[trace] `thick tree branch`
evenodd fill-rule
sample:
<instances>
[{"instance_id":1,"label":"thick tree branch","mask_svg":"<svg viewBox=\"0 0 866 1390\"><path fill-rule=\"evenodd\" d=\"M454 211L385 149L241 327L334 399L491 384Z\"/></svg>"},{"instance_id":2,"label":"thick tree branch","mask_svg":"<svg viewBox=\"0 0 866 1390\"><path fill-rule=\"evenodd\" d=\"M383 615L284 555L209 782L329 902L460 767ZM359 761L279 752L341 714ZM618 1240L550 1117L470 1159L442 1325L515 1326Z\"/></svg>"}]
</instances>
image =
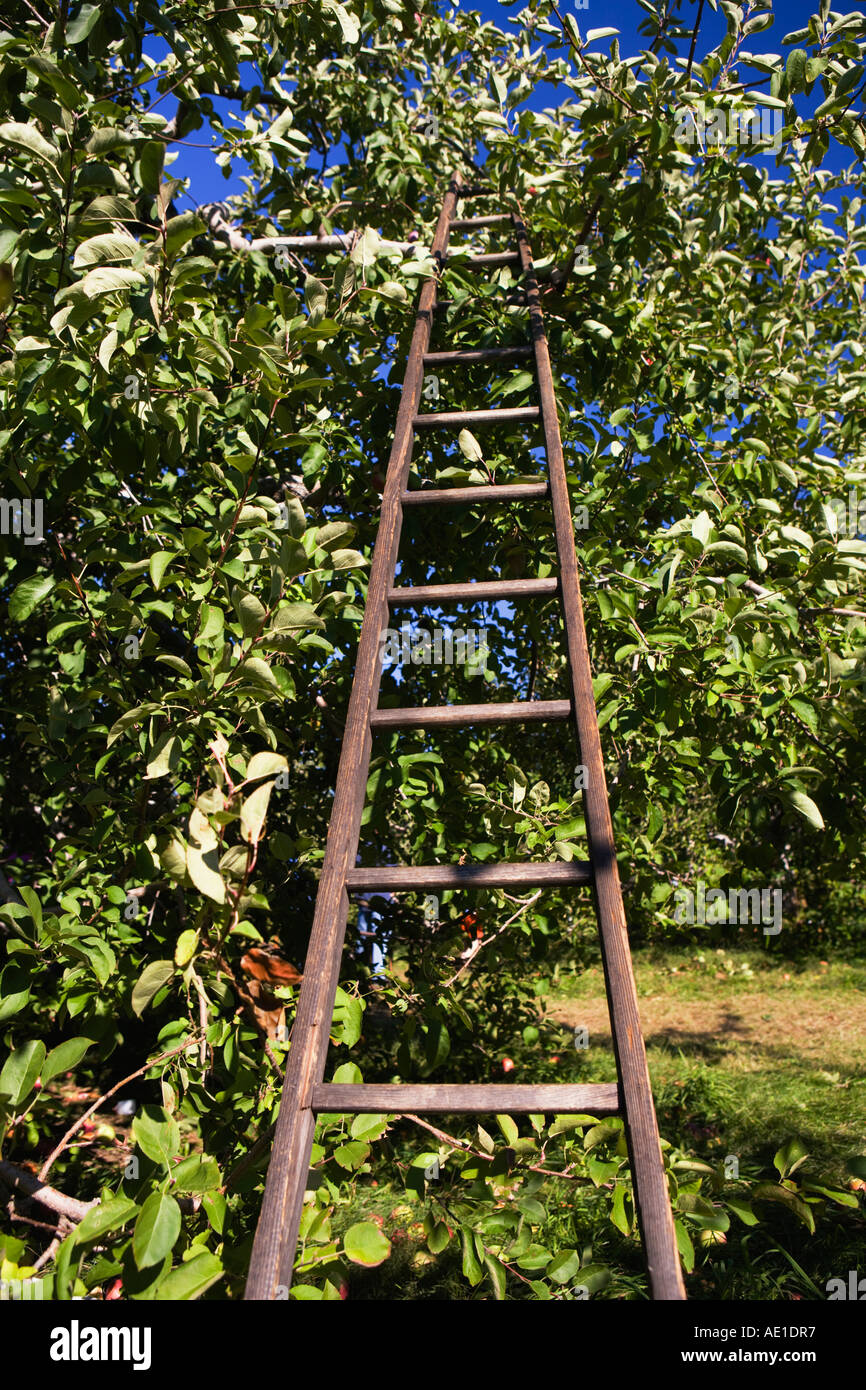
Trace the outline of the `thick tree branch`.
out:
<instances>
[{"instance_id":1,"label":"thick tree branch","mask_svg":"<svg viewBox=\"0 0 866 1390\"><path fill-rule=\"evenodd\" d=\"M198 211L214 235L228 244L232 250L245 252L256 251L267 253L276 252L279 248L311 254L323 254L334 251L350 252L356 238L356 233L338 234L330 236L283 236L254 238L249 240L234 226L227 221L218 205L206 204L199 207ZM407 252L415 249L417 242L400 242L381 240L378 249L388 252Z\"/></svg>"},{"instance_id":2,"label":"thick tree branch","mask_svg":"<svg viewBox=\"0 0 866 1390\"><path fill-rule=\"evenodd\" d=\"M81 1221L92 1207L98 1204L98 1198L86 1203L67 1196L56 1189L45 1184L43 1180L30 1172L5 1160L0 1160L0 1178L14 1191L20 1191L59 1215L77 1223Z\"/></svg>"}]
</instances>

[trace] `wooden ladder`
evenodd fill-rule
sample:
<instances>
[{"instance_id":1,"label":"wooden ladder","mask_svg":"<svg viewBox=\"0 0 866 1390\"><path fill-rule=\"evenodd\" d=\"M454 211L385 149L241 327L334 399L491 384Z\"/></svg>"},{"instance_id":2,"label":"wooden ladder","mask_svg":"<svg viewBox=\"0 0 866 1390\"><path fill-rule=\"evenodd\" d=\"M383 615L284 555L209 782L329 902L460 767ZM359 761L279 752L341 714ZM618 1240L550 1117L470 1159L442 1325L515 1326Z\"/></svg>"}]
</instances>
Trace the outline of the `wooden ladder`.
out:
<instances>
[{"instance_id":1,"label":"wooden ladder","mask_svg":"<svg viewBox=\"0 0 866 1390\"><path fill-rule=\"evenodd\" d=\"M454 220L459 199L492 195L494 191L463 186L455 176L448 187L430 250L438 272L422 286L390 455L324 859L272 1153L245 1294L247 1301L284 1297L291 1280L317 1113L577 1113L623 1116L637 1212L653 1299L681 1300L685 1296L642 1034L616 858L583 613L571 515L552 374L539 293L525 227L515 214ZM566 1085L327 1084L323 1081L351 893L562 886L593 885L619 1084ZM355 867L374 730L519 721L566 720L574 716L585 775L584 810L590 858L587 862ZM562 603L570 674L570 699L377 710L382 664L382 638L392 607L461 601L500 600L558 594ZM559 578L394 587L403 508L482 501L491 503L550 497L559 559ZM463 267L519 265L529 314L531 345L513 348L429 352L438 276L445 266L450 230L512 222L517 250L468 258ZM548 482L406 491L416 432L541 417L548 465ZM496 362L534 354L539 407L419 414L425 368L450 363Z\"/></svg>"}]
</instances>

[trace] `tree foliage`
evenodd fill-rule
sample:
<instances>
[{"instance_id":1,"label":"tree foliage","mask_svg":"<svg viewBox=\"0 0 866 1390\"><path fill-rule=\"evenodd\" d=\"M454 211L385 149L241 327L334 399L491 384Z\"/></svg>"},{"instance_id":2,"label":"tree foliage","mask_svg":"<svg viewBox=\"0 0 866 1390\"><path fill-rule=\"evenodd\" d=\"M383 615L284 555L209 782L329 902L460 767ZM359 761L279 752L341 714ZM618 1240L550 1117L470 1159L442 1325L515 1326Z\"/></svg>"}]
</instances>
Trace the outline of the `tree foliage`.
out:
<instances>
[{"instance_id":1,"label":"tree foliage","mask_svg":"<svg viewBox=\"0 0 866 1390\"><path fill-rule=\"evenodd\" d=\"M643 0L645 51L625 60L611 31L582 32L547 2L525 9L508 32L478 17L386 0L204 8L182 0L53 8L38 0L0 38L3 168L0 178L0 381L4 533L0 541L3 886L0 1015L9 1056L0 1079L8 1158L48 1157L60 1121L48 1082L69 1071L106 1090L137 1070L148 1099L132 1124L133 1159L95 1174L64 1148L55 1170L99 1200L62 1244L52 1274L57 1298L122 1277L126 1297L171 1299L237 1293L245 1273L292 1012L293 987L278 987L269 1010L286 1016L268 1038L242 960L272 937L300 965L309 928L400 377L441 194L452 169L487 182L527 217L544 293L573 499L599 707L630 918L638 929L671 928L674 885L710 864L719 882L780 884L798 922L797 878L858 882L863 866L861 758L866 554L855 494L866 485L863 433L863 16L822 12L770 54L744 49L772 18L723 3L728 33L716 49L687 61L693 11ZM464 1278L502 1298L519 1284L540 1298L606 1288L611 1274L579 1240L551 1252L532 1236L563 1180L597 1190L624 1239L634 1227L622 1137L616 1122L542 1116L415 1152L388 1117L323 1118L314 1156L323 1180L304 1217L300 1297L338 1297L340 1260L372 1268L388 1256L377 1225L340 1219L385 1150L419 1201L431 1161L462 1165L447 1201L426 1211L429 1250L438 1256L459 1231ZM555 963L577 966L585 955L587 912L565 896L531 904L457 982L460 902L445 897L426 928L420 899L402 904L387 999L397 1034L372 1027L367 973L348 949L333 1034L337 1080L365 1075L487 1077L518 1047L541 1076L538 995ZM360 847L369 862L581 856L584 834L571 734L556 727L475 736L379 735ZM477 614L489 635L482 665L386 670L382 703L563 696L566 668L554 604ZM541 509L406 515L400 581L549 575L557 563L548 515ZM418 445L409 486L537 477L539 436L518 424L475 440ZM510 268L480 283L454 255L436 346L510 345L526 334ZM668 1152L684 1258L693 1262L692 1234L755 1218L748 1199L675 1147ZM759 104L782 120L778 152L678 141L683 110ZM472 369L438 379L442 409L531 402L531 373ZM193 141L244 182L216 222L178 166ZM279 254L277 237L345 234L345 251ZM823 1196L781 1184L768 1192L808 1225ZM515 907L492 894L484 921L500 925ZM540 83L559 83L557 107L538 110ZM707 826L726 836L726 854L708 858Z\"/></svg>"}]
</instances>

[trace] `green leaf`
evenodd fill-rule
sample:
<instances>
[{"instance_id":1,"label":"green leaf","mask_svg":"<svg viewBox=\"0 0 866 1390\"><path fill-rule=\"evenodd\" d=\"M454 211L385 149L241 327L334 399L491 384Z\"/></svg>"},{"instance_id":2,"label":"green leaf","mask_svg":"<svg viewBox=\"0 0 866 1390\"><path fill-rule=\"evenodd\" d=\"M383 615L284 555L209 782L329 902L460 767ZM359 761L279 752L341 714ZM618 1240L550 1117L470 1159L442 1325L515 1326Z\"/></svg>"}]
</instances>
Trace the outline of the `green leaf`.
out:
<instances>
[{"instance_id":1,"label":"green leaf","mask_svg":"<svg viewBox=\"0 0 866 1390\"><path fill-rule=\"evenodd\" d=\"M335 570L358 568L366 566L367 560L359 551L352 549L338 549L331 552L330 561Z\"/></svg>"},{"instance_id":2,"label":"green leaf","mask_svg":"<svg viewBox=\"0 0 866 1390\"><path fill-rule=\"evenodd\" d=\"M162 708L158 703L149 703L129 709L116 721L109 732L106 746L110 748L126 729L141 721Z\"/></svg>"},{"instance_id":3,"label":"green leaf","mask_svg":"<svg viewBox=\"0 0 866 1390\"><path fill-rule=\"evenodd\" d=\"M154 1192L145 1202L137 1219L133 1235L132 1247L134 1260L139 1270L145 1269L162 1261L172 1249L181 1229L181 1212L174 1198L159 1192Z\"/></svg>"},{"instance_id":4,"label":"green leaf","mask_svg":"<svg viewBox=\"0 0 866 1390\"><path fill-rule=\"evenodd\" d=\"M794 790L786 794L786 799L815 829L823 830L825 826L820 810L814 801L802 791Z\"/></svg>"},{"instance_id":5,"label":"green leaf","mask_svg":"<svg viewBox=\"0 0 866 1390\"><path fill-rule=\"evenodd\" d=\"M143 149L138 162L142 187L144 191L156 195L159 191L161 182L166 146L162 140L151 140L146 143Z\"/></svg>"},{"instance_id":6,"label":"green leaf","mask_svg":"<svg viewBox=\"0 0 866 1390\"><path fill-rule=\"evenodd\" d=\"M93 1040L83 1037L76 1037L63 1042L49 1052L42 1068L40 1075L43 1085L47 1085L49 1081L59 1074L74 1070L85 1054L89 1047L93 1046Z\"/></svg>"},{"instance_id":7,"label":"green leaf","mask_svg":"<svg viewBox=\"0 0 866 1390\"><path fill-rule=\"evenodd\" d=\"M339 22L344 41L351 45L356 43L360 36L360 28L356 19L338 0L324 0L324 8L335 14Z\"/></svg>"},{"instance_id":8,"label":"green leaf","mask_svg":"<svg viewBox=\"0 0 866 1390\"><path fill-rule=\"evenodd\" d=\"M38 931L42 929L43 915L41 904L35 892L29 886L23 885L19 889L19 893L25 904Z\"/></svg>"},{"instance_id":9,"label":"green leaf","mask_svg":"<svg viewBox=\"0 0 866 1390\"><path fill-rule=\"evenodd\" d=\"M372 293L392 302L396 302L403 303L408 302L409 297L405 286L395 281L387 280L375 286L371 287Z\"/></svg>"},{"instance_id":10,"label":"green leaf","mask_svg":"<svg viewBox=\"0 0 866 1390\"><path fill-rule=\"evenodd\" d=\"M566 1249L557 1254L546 1268L545 1275L556 1283L563 1285L569 1283L576 1275L580 1268L580 1256L576 1250Z\"/></svg>"},{"instance_id":11,"label":"green leaf","mask_svg":"<svg viewBox=\"0 0 866 1390\"><path fill-rule=\"evenodd\" d=\"M787 1206L806 1226L814 1235L815 1225L812 1209L793 1192L783 1186L770 1183L761 1183L756 1186L752 1193L753 1200L769 1201Z\"/></svg>"},{"instance_id":12,"label":"green leaf","mask_svg":"<svg viewBox=\"0 0 866 1390\"><path fill-rule=\"evenodd\" d=\"M434 1224L428 1235L427 1240L428 1248L432 1254L440 1254L447 1246L451 1238L449 1232L448 1227L445 1223L440 1221Z\"/></svg>"},{"instance_id":13,"label":"green leaf","mask_svg":"<svg viewBox=\"0 0 866 1390\"><path fill-rule=\"evenodd\" d=\"M510 1115L501 1114L497 1114L496 1119L500 1129L508 1144L513 1146L519 1138L519 1133L518 1126Z\"/></svg>"},{"instance_id":14,"label":"green leaf","mask_svg":"<svg viewBox=\"0 0 866 1390\"><path fill-rule=\"evenodd\" d=\"M131 260L139 248L137 241L127 233L113 232L97 235L84 241L77 247L73 260L73 268L79 268L85 266L110 262Z\"/></svg>"},{"instance_id":15,"label":"green leaf","mask_svg":"<svg viewBox=\"0 0 866 1390\"><path fill-rule=\"evenodd\" d=\"M507 1285L507 1272L501 1261L490 1251L485 1249L484 1254L484 1265L490 1278L495 1301L504 1301L506 1297Z\"/></svg>"},{"instance_id":16,"label":"green leaf","mask_svg":"<svg viewBox=\"0 0 866 1390\"><path fill-rule=\"evenodd\" d=\"M100 6L86 3L82 5L75 16L66 27L65 40L67 44L74 46L84 41L92 31L100 18Z\"/></svg>"},{"instance_id":17,"label":"green leaf","mask_svg":"<svg viewBox=\"0 0 866 1390\"><path fill-rule=\"evenodd\" d=\"M620 1135L622 1131L622 1122L617 1120L607 1120L598 1124L588 1131L584 1138L584 1150L589 1151L598 1145Z\"/></svg>"},{"instance_id":18,"label":"green leaf","mask_svg":"<svg viewBox=\"0 0 866 1390\"><path fill-rule=\"evenodd\" d=\"M371 1142L381 1137L388 1127L388 1117L377 1114L358 1114L353 1118L350 1128L351 1137Z\"/></svg>"},{"instance_id":19,"label":"green leaf","mask_svg":"<svg viewBox=\"0 0 866 1390\"><path fill-rule=\"evenodd\" d=\"M60 291L56 297L57 303L69 299L85 298L91 300L106 294L122 291L148 283L144 275L136 270L111 267L96 267L90 271L79 281Z\"/></svg>"},{"instance_id":20,"label":"green leaf","mask_svg":"<svg viewBox=\"0 0 866 1390\"><path fill-rule=\"evenodd\" d=\"M119 340L119 334L112 328L102 341L97 353L97 357L100 364L107 373L110 368L110 362L117 348Z\"/></svg>"},{"instance_id":21,"label":"green leaf","mask_svg":"<svg viewBox=\"0 0 866 1390\"><path fill-rule=\"evenodd\" d=\"M35 609L54 589L56 583L52 575L37 574L19 583L13 591L8 604L8 616L14 622L24 622L29 618Z\"/></svg>"},{"instance_id":22,"label":"green leaf","mask_svg":"<svg viewBox=\"0 0 866 1390\"><path fill-rule=\"evenodd\" d=\"M172 1182L173 1190L183 1193L202 1193L218 1189L221 1184L221 1176L219 1168L215 1160L202 1154L193 1154L172 1169Z\"/></svg>"},{"instance_id":23,"label":"green leaf","mask_svg":"<svg viewBox=\"0 0 866 1390\"><path fill-rule=\"evenodd\" d=\"M475 1245L474 1233L467 1227L461 1226L462 1254L462 1271L469 1283L473 1287L480 1283L483 1276L482 1266L479 1261Z\"/></svg>"},{"instance_id":24,"label":"green leaf","mask_svg":"<svg viewBox=\"0 0 866 1390\"><path fill-rule=\"evenodd\" d=\"M695 1261L695 1250L685 1223L679 1219L675 1219L675 1231L677 1247L686 1272L693 1272Z\"/></svg>"},{"instance_id":25,"label":"green leaf","mask_svg":"<svg viewBox=\"0 0 866 1390\"><path fill-rule=\"evenodd\" d=\"M351 1062L347 1062L340 1065L335 1071L332 1079L334 1084L361 1084L363 1080L362 1074L356 1063Z\"/></svg>"},{"instance_id":26,"label":"green leaf","mask_svg":"<svg viewBox=\"0 0 866 1390\"><path fill-rule=\"evenodd\" d=\"M372 1222L360 1222L350 1226L343 1239L344 1252L351 1262L369 1268L377 1267L387 1259L391 1251L391 1244L378 1225Z\"/></svg>"},{"instance_id":27,"label":"green leaf","mask_svg":"<svg viewBox=\"0 0 866 1390\"><path fill-rule=\"evenodd\" d=\"M122 1228L138 1210L136 1201L123 1197L114 1197L107 1201L101 1202L89 1210L74 1232L75 1242L80 1245L96 1240L108 1233Z\"/></svg>"},{"instance_id":28,"label":"green leaf","mask_svg":"<svg viewBox=\"0 0 866 1390\"><path fill-rule=\"evenodd\" d=\"M803 1164L809 1155L805 1146L799 1138L791 1138L775 1153L773 1163L782 1178L788 1177L799 1167Z\"/></svg>"},{"instance_id":29,"label":"green leaf","mask_svg":"<svg viewBox=\"0 0 866 1390\"><path fill-rule=\"evenodd\" d=\"M7 122L0 125L0 143L11 145L33 154L38 158L54 166L59 155L59 151L45 139L34 125L16 122Z\"/></svg>"},{"instance_id":30,"label":"green leaf","mask_svg":"<svg viewBox=\"0 0 866 1390\"><path fill-rule=\"evenodd\" d=\"M738 1198L731 1198L725 1197L725 1203L736 1216L747 1226L753 1226L758 1224L758 1218L755 1216L749 1203Z\"/></svg>"},{"instance_id":31,"label":"green leaf","mask_svg":"<svg viewBox=\"0 0 866 1390\"><path fill-rule=\"evenodd\" d=\"M311 319L315 321L324 316L327 310L327 290L324 284L313 276L308 276L305 281L304 290L305 301L310 312Z\"/></svg>"},{"instance_id":32,"label":"green leaf","mask_svg":"<svg viewBox=\"0 0 866 1390\"><path fill-rule=\"evenodd\" d=\"M17 1109L30 1093L39 1077L46 1055L45 1044L40 1040L31 1040L18 1047L8 1056L0 1074L0 1096L6 1096L12 1108Z\"/></svg>"},{"instance_id":33,"label":"green leaf","mask_svg":"<svg viewBox=\"0 0 866 1390\"><path fill-rule=\"evenodd\" d=\"M334 1151L333 1156L334 1160L339 1166L348 1171L355 1171L363 1165L370 1152L370 1145L362 1141L354 1140L340 1146Z\"/></svg>"},{"instance_id":34,"label":"green leaf","mask_svg":"<svg viewBox=\"0 0 866 1390\"><path fill-rule=\"evenodd\" d=\"M631 1230L631 1222L626 1211L626 1191L622 1183L617 1183L614 1192L610 1215L610 1219L613 1225L625 1235L629 1235Z\"/></svg>"},{"instance_id":35,"label":"green leaf","mask_svg":"<svg viewBox=\"0 0 866 1390\"><path fill-rule=\"evenodd\" d=\"M217 1256L207 1250L173 1269L159 1284L155 1296L157 1301L189 1301L197 1298L223 1276L224 1270L220 1260Z\"/></svg>"},{"instance_id":36,"label":"green leaf","mask_svg":"<svg viewBox=\"0 0 866 1390\"><path fill-rule=\"evenodd\" d=\"M26 1005L30 997L32 977L17 964L9 962L0 973L0 1022L15 1015Z\"/></svg>"},{"instance_id":37,"label":"green leaf","mask_svg":"<svg viewBox=\"0 0 866 1390\"><path fill-rule=\"evenodd\" d=\"M166 1167L171 1159L176 1156L180 1142L180 1132L176 1121L160 1107L153 1105L145 1105L133 1119L132 1130L134 1141L148 1158L162 1167Z\"/></svg>"},{"instance_id":38,"label":"green leaf","mask_svg":"<svg viewBox=\"0 0 866 1390\"><path fill-rule=\"evenodd\" d=\"M198 933L193 929L187 929L180 933L176 943L174 955L174 963L180 968L185 967L194 956L198 941Z\"/></svg>"},{"instance_id":39,"label":"green leaf","mask_svg":"<svg viewBox=\"0 0 866 1390\"><path fill-rule=\"evenodd\" d=\"M181 552L177 551L160 550L151 555L149 562L149 571L151 579L156 590L160 590L165 573L171 563Z\"/></svg>"},{"instance_id":40,"label":"green leaf","mask_svg":"<svg viewBox=\"0 0 866 1390\"><path fill-rule=\"evenodd\" d=\"M141 974L132 990L131 1005L136 1016L141 1017L145 1009L158 992L163 988L174 975L174 963L170 960L158 960L149 964Z\"/></svg>"},{"instance_id":41,"label":"green leaf","mask_svg":"<svg viewBox=\"0 0 866 1390\"><path fill-rule=\"evenodd\" d=\"M175 756L181 746L178 737L169 731L162 735L153 750L146 769L146 779L157 779L166 775L171 771L175 763Z\"/></svg>"},{"instance_id":42,"label":"green leaf","mask_svg":"<svg viewBox=\"0 0 866 1390\"><path fill-rule=\"evenodd\" d=\"M246 659L240 668L245 677L257 684L275 690L279 690L279 685L268 663L260 658L252 657Z\"/></svg>"},{"instance_id":43,"label":"green leaf","mask_svg":"<svg viewBox=\"0 0 866 1390\"><path fill-rule=\"evenodd\" d=\"M170 258L175 256L179 250L191 240L207 230L205 224L199 215L194 212L186 212L167 220L165 234L165 247L166 255Z\"/></svg>"},{"instance_id":44,"label":"green leaf","mask_svg":"<svg viewBox=\"0 0 866 1390\"><path fill-rule=\"evenodd\" d=\"M253 755L247 766L245 781L252 782L264 777L277 777L280 773L288 771L288 763L284 756L275 752L263 751Z\"/></svg>"},{"instance_id":45,"label":"green leaf","mask_svg":"<svg viewBox=\"0 0 866 1390\"><path fill-rule=\"evenodd\" d=\"M205 602L201 608L199 632L196 639L198 643L208 643L222 638L225 620L222 610Z\"/></svg>"},{"instance_id":46,"label":"green leaf","mask_svg":"<svg viewBox=\"0 0 866 1390\"><path fill-rule=\"evenodd\" d=\"M244 637L248 638L257 636L261 630L267 615L264 607L253 593L241 594L235 591L237 596L236 607L243 631Z\"/></svg>"}]
</instances>

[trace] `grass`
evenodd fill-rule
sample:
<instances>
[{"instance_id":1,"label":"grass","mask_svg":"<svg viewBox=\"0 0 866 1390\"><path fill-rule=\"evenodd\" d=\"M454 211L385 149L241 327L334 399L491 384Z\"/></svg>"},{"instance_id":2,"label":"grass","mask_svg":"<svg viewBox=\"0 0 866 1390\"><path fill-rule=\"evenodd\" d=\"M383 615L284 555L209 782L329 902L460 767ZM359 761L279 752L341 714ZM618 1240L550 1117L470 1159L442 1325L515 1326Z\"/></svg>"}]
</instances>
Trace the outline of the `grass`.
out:
<instances>
[{"instance_id":1,"label":"grass","mask_svg":"<svg viewBox=\"0 0 866 1390\"><path fill-rule=\"evenodd\" d=\"M850 962L794 961L756 951L674 950L655 947L635 952L634 963L648 1060L663 1133L715 1153L746 1155L766 1166L781 1143L795 1134L803 1140L826 1176L842 1181L846 1156L862 1151L866 1105L866 966ZM587 1080L608 1079L614 1074L610 1033L600 970L596 966L573 980L559 980L549 1001L549 1015L567 1025L588 1027L590 1047L585 1054ZM693 1099L689 1116L675 1093L686 1088Z\"/></svg>"}]
</instances>

